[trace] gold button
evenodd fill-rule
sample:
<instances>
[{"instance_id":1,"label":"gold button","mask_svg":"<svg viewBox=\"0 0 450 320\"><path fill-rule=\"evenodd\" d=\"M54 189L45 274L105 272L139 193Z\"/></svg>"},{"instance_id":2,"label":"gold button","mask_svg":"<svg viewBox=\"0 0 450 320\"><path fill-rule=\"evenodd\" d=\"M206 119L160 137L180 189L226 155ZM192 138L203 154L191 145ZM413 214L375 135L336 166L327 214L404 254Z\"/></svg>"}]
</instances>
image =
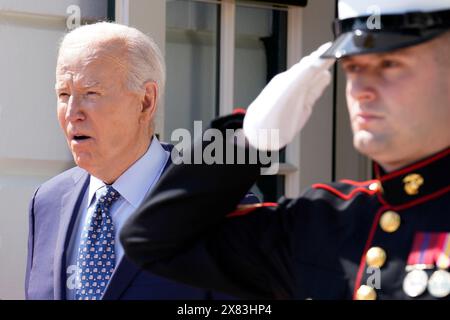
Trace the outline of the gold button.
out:
<instances>
[{"instance_id":1,"label":"gold button","mask_svg":"<svg viewBox=\"0 0 450 320\"><path fill-rule=\"evenodd\" d=\"M386 253L382 248L378 247L373 247L368 250L368 251L366 255L366 260L367 264L371 267L380 268L385 264L386 258Z\"/></svg>"},{"instance_id":2,"label":"gold button","mask_svg":"<svg viewBox=\"0 0 450 320\"><path fill-rule=\"evenodd\" d=\"M391 233L397 231L400 226L401 222L401 219L399 214L394 211L389 210L389 211L384 212L380 219L379 223L382 230L386 232Z\"/></svg>"},{"instance_id":3,"label":"gold button","mask_svg":"<svg viewBox=\"0 0 450 320\"><path fill-rule=\"evenodd\" d=\"M419 174L413 173L408 175L403 179L404 187L404 191L409 195L417 195L419 192L420 187L424 184L424 178Z\"/></svg>"},{"instance_id":4,"label":"gold button","mask_svg":"<svg viewBox=\"0 0 450 320\"><path fill-rule=\"evenodd\" d=\"M374 182L370 184L368 188L370 189L368 190L375 191L380 191L381 189L381 185L379 181L375 182Z\"/></svg>"},{"instance_id":5,"label":"gold button","mask_svg":"<svg viewBox=\"0 0 450 320\"><path fill-rule=\"evenodd\" d=\"M376 300L377 296L375 289L371 287L366 285L362 285L357 291L356 295L356 299L359 300Z\"/></svg>"}]
</instances>

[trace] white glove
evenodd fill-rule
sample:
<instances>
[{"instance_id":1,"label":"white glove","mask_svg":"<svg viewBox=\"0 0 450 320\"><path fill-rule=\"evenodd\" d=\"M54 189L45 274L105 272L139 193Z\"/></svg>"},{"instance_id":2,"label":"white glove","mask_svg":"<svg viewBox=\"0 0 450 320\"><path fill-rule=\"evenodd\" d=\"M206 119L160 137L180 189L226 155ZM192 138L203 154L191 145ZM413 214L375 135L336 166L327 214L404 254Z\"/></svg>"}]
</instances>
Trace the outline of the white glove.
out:
<instances>
[{"instance_id":1,"label":"white glove","mask_svg":"<svg viewBox=\"0 0 450 320\"><path fill-rule=\"evenodd\" d=\"M256 99L249 106L244 119L243 129L246 137L251 146L260 150L277 150L282 148L292 141L294 137L303 127L309 118L311 114L313 106L331 80L331 74L328 70L334 63L336 59L321 59L320 57L331 45L331 41L322 46L310 55L303 58L288 70L274 77L266 86ZM265 138L264 131L269 137L271 129L279 129L279 141L271 141Z\"/></svg>"}]
</instances>

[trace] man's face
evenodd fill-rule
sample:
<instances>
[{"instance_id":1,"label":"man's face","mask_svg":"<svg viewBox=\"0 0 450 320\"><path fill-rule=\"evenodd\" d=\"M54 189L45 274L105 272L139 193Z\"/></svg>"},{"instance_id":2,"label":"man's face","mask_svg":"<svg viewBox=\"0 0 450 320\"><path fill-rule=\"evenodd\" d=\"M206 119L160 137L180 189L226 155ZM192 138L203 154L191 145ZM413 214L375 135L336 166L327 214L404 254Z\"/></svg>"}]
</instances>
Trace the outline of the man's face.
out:
<instances>
[{"instance_id":1,"label":"man's face","mask_svg":"<svg viewBox=\"0 0 450 320\"><path fill-rule=\"evenodd\" d=\"M72 47L68 46L62 51L58 61L56 73L56 91L58 99L57 113L60 125L64 132L76 164L90 173L106 182L111 183L145 152L150 140L150 119L148 113L143 112L143 95L128 90L126 84L126 66L119 61L120 53L110 49L105 51L101 46L82 47Z\"/></svg>"},{"instance_id":2,"label":"man's face","mask_svg":"<svg viewBox=\"0 0 450 320\"><path fill-rule=\"evenodd\" d=\"M413 162L442 149L450 145L450 83L448 70L438 63L430 43L420 45L384 54L369 54L350 57L342 59L342 65L347 77L346 94L351 123L354 135L354 145L361 152L381 164L386 170L390 171Z\"/></svg>"}]
</instances>

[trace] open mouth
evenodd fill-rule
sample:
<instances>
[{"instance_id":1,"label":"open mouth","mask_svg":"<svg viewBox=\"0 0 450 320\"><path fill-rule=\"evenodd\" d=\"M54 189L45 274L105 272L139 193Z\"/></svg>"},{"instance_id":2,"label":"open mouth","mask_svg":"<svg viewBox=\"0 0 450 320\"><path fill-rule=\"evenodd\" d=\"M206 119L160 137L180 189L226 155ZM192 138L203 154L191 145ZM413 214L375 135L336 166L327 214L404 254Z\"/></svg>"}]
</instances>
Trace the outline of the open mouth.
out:
<instances>
[{"instance_id":1,"label":"open mouth","mask_svg":"<svg viewBox=\"0 0 450 320\"><path fill-rule=\"evenodd\" d=\"M81 135L75 135L73 138L73 140L78 141L82 141L86 140L90 138L89 136Z\"/></svg>"}]
</instances>

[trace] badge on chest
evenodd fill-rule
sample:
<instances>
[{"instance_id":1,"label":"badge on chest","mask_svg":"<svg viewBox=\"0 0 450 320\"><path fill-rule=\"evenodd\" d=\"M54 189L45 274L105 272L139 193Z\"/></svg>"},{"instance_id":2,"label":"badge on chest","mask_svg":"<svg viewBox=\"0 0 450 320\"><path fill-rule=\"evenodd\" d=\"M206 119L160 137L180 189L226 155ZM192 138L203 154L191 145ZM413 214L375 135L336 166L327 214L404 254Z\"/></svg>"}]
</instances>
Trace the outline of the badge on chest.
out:
<instances>
[{"instance_id":1,"label":"badge on chest","mask_svg":"<svg viewBox=\"0 0 450 320\"><path fill-rule=\"evenodd\" d=\"M417 297L428 291L434 298L444 298L450 294L450 275L449 271L450 263L450 233L434 233L418 232L415 236L412 249L409 255L406 267L407 273L403 282L403 289L406 294L411 297Z\"/></svg>"}]
</instances>

